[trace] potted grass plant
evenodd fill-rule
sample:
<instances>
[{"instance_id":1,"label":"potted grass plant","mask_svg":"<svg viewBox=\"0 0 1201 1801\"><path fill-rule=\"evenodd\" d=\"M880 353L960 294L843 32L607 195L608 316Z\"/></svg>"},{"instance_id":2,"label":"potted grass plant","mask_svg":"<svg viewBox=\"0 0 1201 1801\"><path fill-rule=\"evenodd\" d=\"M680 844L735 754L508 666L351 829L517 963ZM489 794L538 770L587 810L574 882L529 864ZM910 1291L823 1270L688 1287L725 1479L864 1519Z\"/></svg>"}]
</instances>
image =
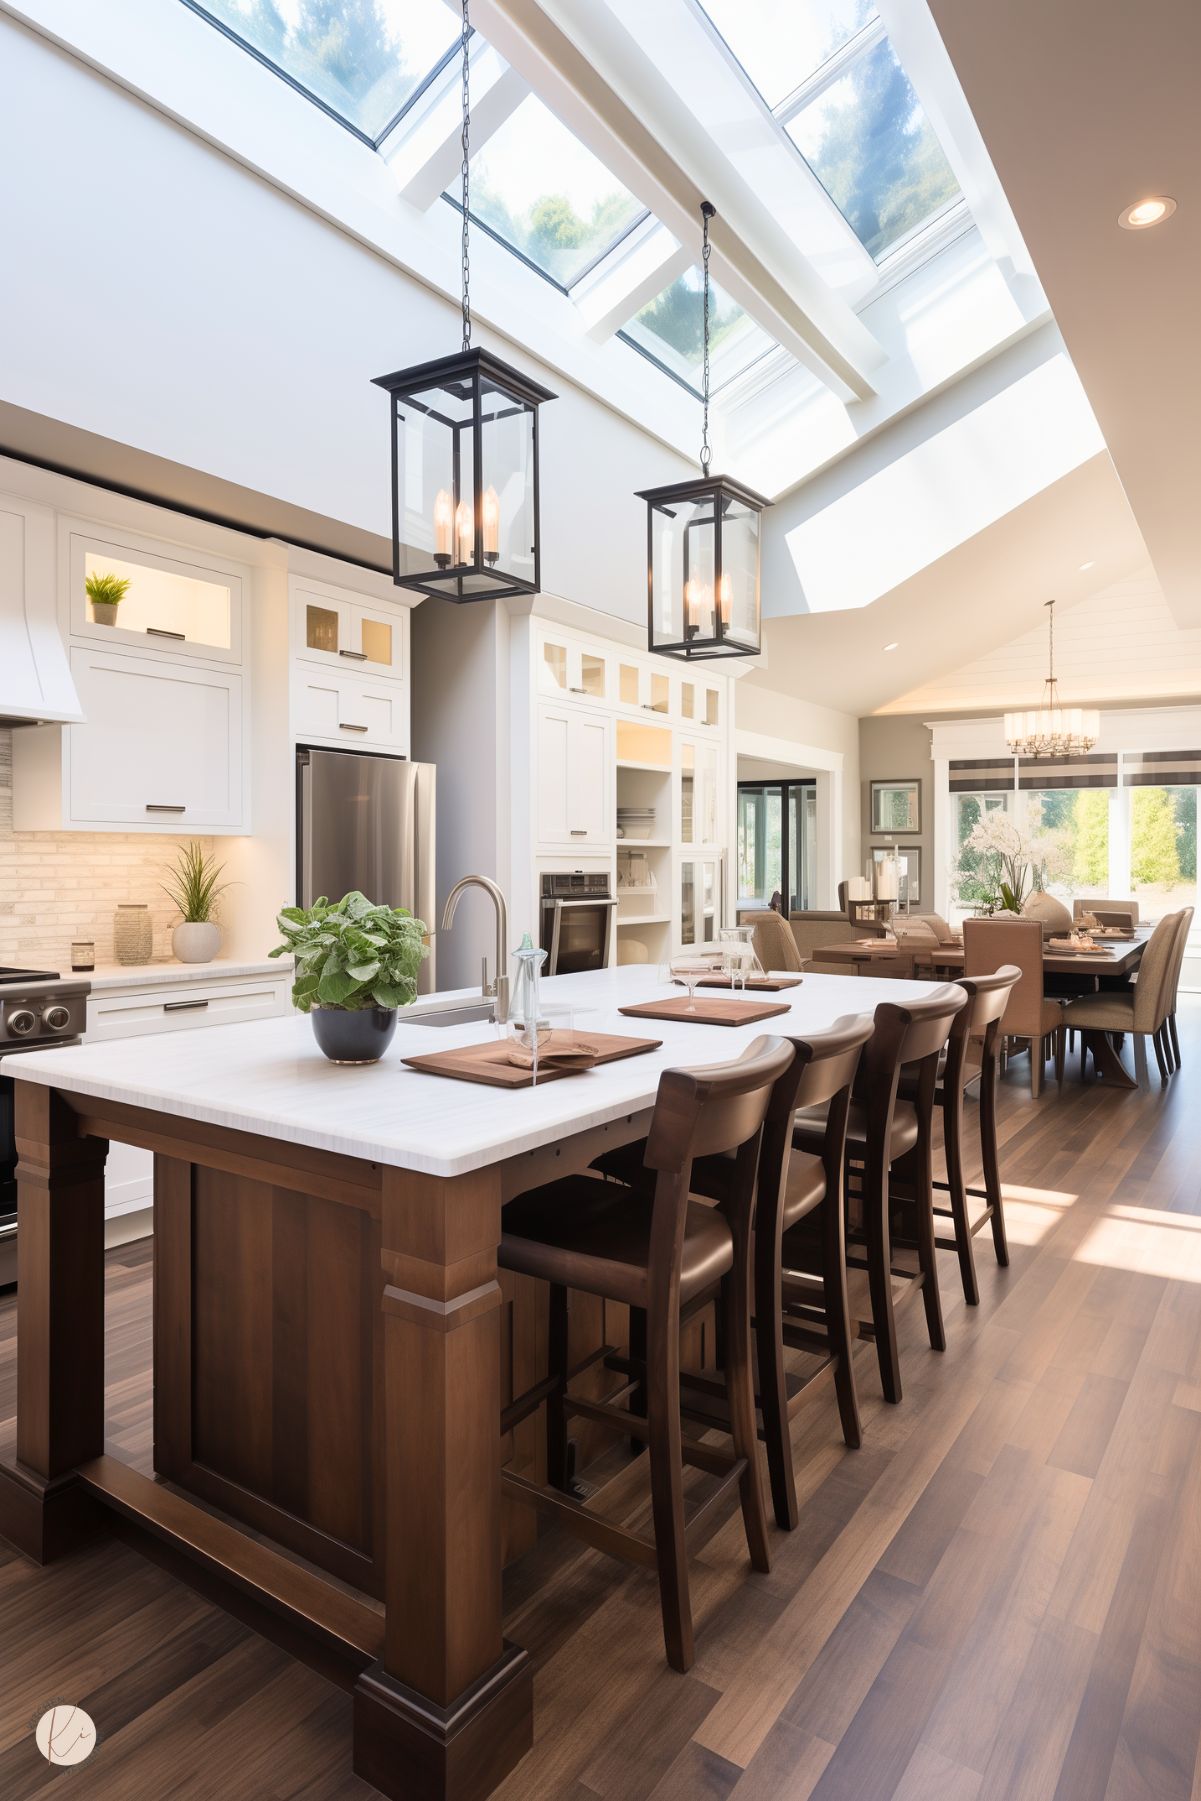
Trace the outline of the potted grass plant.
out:
<instances>
[{"instance_id":1,"label":"potted grass plant","mask_svg":"<svg viewBox=\"0 0 1201 1801\"><path fill-rule=\"evenodd\" d=\"M230 885L220 880L224 867L205 851L202 845L194 841L180 847L176 860L160 887L177 908L181 917L172 934L172 952L178 960L189 963L208 963L216 955L221 943L221 927L213 917L219 897Z\"/></svg>"},{"instance_id":2,"label":"potted grass plant","mask_svg":"<svg viewBox=\"0 0 1201 1801\"><path fill-rule=\"evenodd\" d=\"M85 579L85 588L92 610L92 616L95 623L110 626L117 624L118 607L131 585L130 578L122 578L111 572L89 574Z\"/></svg>"},{"instance_id":3,"label":"potted grass plant","mask_svg":"<svg viewBox=\"0 0 1201 1801\"><path fill-rule=\"evenodd\" d=\"M283 942L268 954L274 957L290 954L295 960L292 1000L297 1009L310 1015L317 1044L329 1059L337 1063L367 1063L381 1058L395 1031L398 1009L415 1001L420 964L428 954L426 925L406 909L374 904L360 892L352 891L335 902L321 896L310 908L288 907L276 918Z\"/></svg>"}]
</instances>

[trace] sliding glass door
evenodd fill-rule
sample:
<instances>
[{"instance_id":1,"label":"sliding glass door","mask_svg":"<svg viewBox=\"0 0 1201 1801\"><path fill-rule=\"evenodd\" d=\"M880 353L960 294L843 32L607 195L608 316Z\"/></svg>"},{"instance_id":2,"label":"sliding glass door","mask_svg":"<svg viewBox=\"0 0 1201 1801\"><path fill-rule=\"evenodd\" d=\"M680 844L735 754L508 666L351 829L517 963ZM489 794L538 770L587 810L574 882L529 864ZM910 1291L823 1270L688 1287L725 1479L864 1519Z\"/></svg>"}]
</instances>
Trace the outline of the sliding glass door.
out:
<instances>
[{"instance_id":1,"label":"sliding glass door","mask_svg":"<svg viewBox=\"0 0 1201 1801\"><path fill-rule=\"evenodd\" d=\"M740 908L768 907L774 894L780 895L788 912L809 909L814 903L816 867L816 782L808 781L744 782L738 783L738 895Z\"/></svg>"}]
</instances>

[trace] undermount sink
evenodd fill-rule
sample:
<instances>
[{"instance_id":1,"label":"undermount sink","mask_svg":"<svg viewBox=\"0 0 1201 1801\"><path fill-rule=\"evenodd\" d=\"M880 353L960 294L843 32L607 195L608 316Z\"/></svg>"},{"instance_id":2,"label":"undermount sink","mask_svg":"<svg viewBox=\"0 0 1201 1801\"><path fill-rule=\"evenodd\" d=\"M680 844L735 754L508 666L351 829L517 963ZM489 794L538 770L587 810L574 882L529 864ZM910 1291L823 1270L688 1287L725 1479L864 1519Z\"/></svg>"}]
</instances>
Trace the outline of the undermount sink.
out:
<instances>
[{"instance_id":1,"label":"undermount sink","mask_svg":"<svg viewBox=\"0 0 1201 1801\"><path fill-rule=\"evenodd\" d=\"M410 1016L411 1024L441 1028L462 1024L481 1022L494 1023L494 1005L489 999L471 1003L460 1003L418 1011Z\"/></svg>"}]
</instances>

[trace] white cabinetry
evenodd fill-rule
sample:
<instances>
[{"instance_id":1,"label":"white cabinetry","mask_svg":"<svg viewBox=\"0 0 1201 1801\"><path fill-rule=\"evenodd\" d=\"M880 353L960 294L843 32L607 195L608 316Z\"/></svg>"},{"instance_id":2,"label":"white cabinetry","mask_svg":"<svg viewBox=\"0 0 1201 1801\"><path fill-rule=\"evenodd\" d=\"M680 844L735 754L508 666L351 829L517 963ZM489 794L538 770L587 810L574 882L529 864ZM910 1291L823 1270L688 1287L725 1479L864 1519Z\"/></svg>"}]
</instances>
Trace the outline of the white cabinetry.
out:
<instances>
[{"instance_id":1,"label":"white cabinetry","mask_svg":"<svg viewBox=\"0 0 1201 1801\"><path fill-rule=\"evenodd\" d=\"M395 754L407 754L409 747L409 706L407 685L361 676L323 674L297 664L293 673L293 720L295 737L302 743L332 746L386 749Z\"/></svg>"},{"instance_id":2,"label":"white cabinetry","mask_svg":"<svg viewBox=\"0 0 1201 1801\"><path fill-rule=\"evenodd\" d=\"M537 755L537 842L542 847L578 848L585 845L610 844L614 841L612 720L601 712L542 704L538 710Z\"/></svg>"},{"instance_id":3,"label":"white cabinetry","mask_svg":"<svg viewBox=\"0 0 1201 1801\"><path fill-rule=\"evenodd\" d=\"M14 824L18 830L112 830L148 832L244 832L248 826L244 776L242 675L231 670L152 656L100 652L75 646L70 653L71 670L85 715L84 722L64 728L40 727L14 735Z\"/></svg>"},{"instance_id":4,"label":"white cabinetry","mask_svg":"<svg viewBox=\"0 0 1201 1801\"><path fill-rule=\"evenodd\" d=\"M132 534L117 533L83 520L59 519L60 580L65 580L67 617L71 638L119 651L156 652L240 664L245 572L241 566L218 556L189 555L178 546ZM112 624L97 621L85 587L89 576L113 574L128 584Z\"/></svg>"},{"instance_id":5,"label":"white cabinetry","mask_svg":"<svg viewBox=\"0 0 1201 1801\"><path fill-rule=\"evenodd\" d=\"M293 582L293 654L298 659L337 668L359 667L372 676L387 675L401 681L407 674L408 613L399 607L391 610L350 597L329 585L298 581Z\"/></svg>"},{"instance_id":6,"label":"white cabinetry","mask_svg":"<svg viewBox=\"0 0 1201 1801\"><path fill-rule=\"evenodd\" d=\"M366 749L407 756L410 748L409 609L403 604L369 599L363 595L294 575L290 580L291 635L292 735L298 743Z\"/></svg>"}]
</instances>

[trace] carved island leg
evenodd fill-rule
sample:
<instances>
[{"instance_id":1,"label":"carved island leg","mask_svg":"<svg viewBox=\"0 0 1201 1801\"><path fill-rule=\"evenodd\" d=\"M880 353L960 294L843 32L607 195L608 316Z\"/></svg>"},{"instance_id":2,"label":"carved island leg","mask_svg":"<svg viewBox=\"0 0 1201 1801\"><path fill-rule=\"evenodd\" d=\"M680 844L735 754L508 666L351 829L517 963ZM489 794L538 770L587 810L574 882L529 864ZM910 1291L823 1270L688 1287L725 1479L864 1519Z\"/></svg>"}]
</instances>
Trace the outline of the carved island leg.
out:
<instances>
[{"instance_id":1,"label":"carved island leg","mask_svg":"<svg viewBox=\"0 0 1201 1801\"><path fill-rule=\"evenodd\" d=\"M385 1169L383 1180L381 1235L383 1275L385 1517L383 1521L387 1615L383 1658L360 1678L355 1690L354 1768L387 1795L421 1801L478 1801L496 1786L532 1743L532 1680L527 1653L504 1642L501 1626L500 1443L500 1306L496 1254L500 1233L501 1175L493 1168L450 1180Z\"/></svg>"},{"instance_id":2,"label":"carved island leg","mask_svg":"<svg viewBox=\"0 0 1201 1801\"><path fill-rule=\"evenodd\" d=\"M18 1080L15 1101L18 1188L17 1465L0 1468L0 1533L37 1561L45 1563L72 1545L91 1520L89 1505L73 1477L78 1465L104 1452L104 1168L108 1141L80 1136L74 1114L56 1090Z\"/></svg>"}]
</instances>

